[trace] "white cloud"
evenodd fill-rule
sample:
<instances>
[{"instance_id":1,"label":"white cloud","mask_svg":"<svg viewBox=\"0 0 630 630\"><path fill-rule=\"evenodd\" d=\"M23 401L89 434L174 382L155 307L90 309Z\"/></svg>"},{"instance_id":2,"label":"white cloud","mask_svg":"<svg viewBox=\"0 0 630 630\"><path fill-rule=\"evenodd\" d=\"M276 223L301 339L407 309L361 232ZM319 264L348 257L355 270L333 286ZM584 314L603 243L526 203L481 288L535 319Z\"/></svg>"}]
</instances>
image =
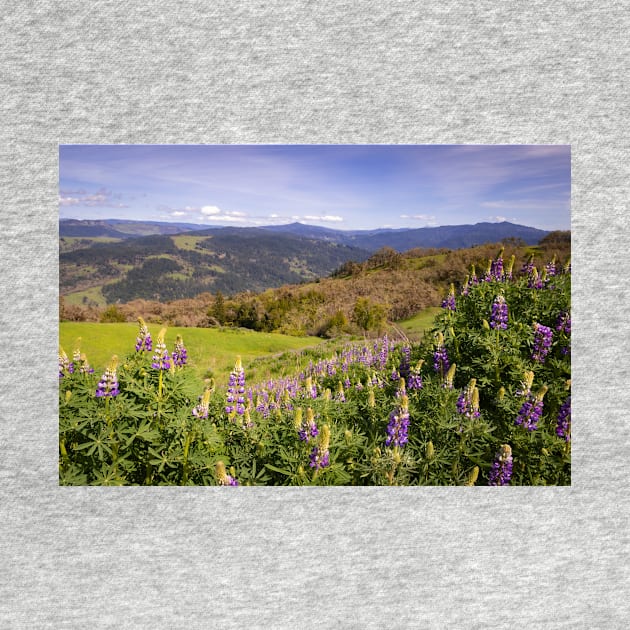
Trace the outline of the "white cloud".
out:
<instances>
[{"instance_id":1,"label":"white cloud","mask_svg":"<svg viewBox=\"0 0 630 630\"><path fill-rule=\"evenodd\" d=\"M217 215L222 213L221 209L215 206L203 206L201 209L201 213L207 215Z\"/></svg>"},{"instance_id":2,"label":"white cloud","mask_svg":"<svg viewBox=\"0 0 630 630\"><path fill-rule=\"evenodd\" d=\"M171 212L171 216L179 217L180 216L186 216L187 213L184 211L176 211L178 210Z\"/></svg>"},{"instance_id":3,"label":"white cloud","mask_svg":"<svg viewBox=\"0 0 630 630\"><path fill-rule=\"evenodd\" d=\"M114 196L110 191L101 189L89 195L84 191L61 191L59 198L59 206L76 206L99 207L122 208L127 208L128 206L122 203L115 201Z\"/></svg>"}]
</instances>

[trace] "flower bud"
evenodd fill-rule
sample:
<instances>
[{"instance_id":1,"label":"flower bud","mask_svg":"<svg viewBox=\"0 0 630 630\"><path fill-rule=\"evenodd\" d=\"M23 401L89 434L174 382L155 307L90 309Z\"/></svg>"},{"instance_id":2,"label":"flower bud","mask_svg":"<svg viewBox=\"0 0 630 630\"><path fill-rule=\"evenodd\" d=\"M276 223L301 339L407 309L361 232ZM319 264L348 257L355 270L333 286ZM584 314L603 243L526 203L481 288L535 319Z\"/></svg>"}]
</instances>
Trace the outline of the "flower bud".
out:
<instances>
[{"instance_id":1,"label":"flower bud","mask_svg":"<svg viewBox=\"0 0 630 630\"><path fill-rule=\"evenodd\" d=\"M474 486L477 480L479 472L479 467L475 466L469 475L469 476L465 484L467 486Z\"/></svg>"}]
</instances>

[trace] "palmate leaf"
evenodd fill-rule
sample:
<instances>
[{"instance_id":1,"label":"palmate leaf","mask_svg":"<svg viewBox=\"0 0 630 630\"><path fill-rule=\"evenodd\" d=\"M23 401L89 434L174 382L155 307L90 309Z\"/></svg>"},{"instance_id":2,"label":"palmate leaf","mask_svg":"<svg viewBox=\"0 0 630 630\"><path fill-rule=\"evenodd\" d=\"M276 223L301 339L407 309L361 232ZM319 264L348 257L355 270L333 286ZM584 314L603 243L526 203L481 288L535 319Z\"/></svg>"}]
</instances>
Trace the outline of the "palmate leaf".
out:
<instances>
[{"instance_id":1,"label":"palmate leaf","mask_svg":"<svg viewBox=\"0 0 630 630\"><path fill-rule=\"evenodd\" d=\"M265 468L281 474L290 477L294 475L294 473L285 469L282 469L278 467L274 466L270 464L265 464Z\"/></svg>"},{"instance_id":2,"label":"palmate leaf","mask_svg":"<svg viewBox=\"0 0 630 630\"><path fill-rule=\"evenodd\" d=\"M145 420L127 439L125 446L127 447L137 439L152 443L158 441L160 438L160 432L152 428L152 424L149 420Z\"/></svg>"}]
</instances>

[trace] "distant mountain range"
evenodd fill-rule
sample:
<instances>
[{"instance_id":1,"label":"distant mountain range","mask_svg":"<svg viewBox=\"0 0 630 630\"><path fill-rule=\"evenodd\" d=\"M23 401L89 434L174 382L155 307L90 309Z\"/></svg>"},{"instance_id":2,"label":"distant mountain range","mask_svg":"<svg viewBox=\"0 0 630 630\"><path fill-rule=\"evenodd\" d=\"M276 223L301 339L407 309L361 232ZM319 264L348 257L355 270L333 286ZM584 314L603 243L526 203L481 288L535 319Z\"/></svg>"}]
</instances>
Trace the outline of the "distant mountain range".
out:
<instances>
[{"instance_id":1,"label":"distant mountain range","mask_svg":"<svg viewBox=\"0 0 630 630\"><path fill-rule=\"evenodd\" d=\"M344 231L299 223L259 227L211 227L193 224L114 220L66 220L59 221L60 249L60 293L83 303L125 302L138 298L163 301L191 297L207 291L231 294L243 291L261 291L286 284L303 282L326 276L349 260L361 262L383 247L389 247L401 252L416 248L435 248L458 249L488 243L497 243L513 237L533 246L550 232L507 222L411 229L382 229L359 231Z\"/></svg>"},{"instance_id":2,"label":"distant mountain range","mask_svg":"<svg viewBox=\"0 0 630 630\"><path fill-rule=\"evenodd\" d=\"M61 219L59 223L59 237L110 238L127 239L156 234L171 235L194 231L198 234L211 235L228 234L257 234L262 230L331 242L367 250L372 252L386 246L402 252L415 247L444 247L454 249L467 247L512 237L523 240L526 244L537 244L549 231L507 222L492 223L488 222L471 225L449 225L436 227L362 230L339 230L295 222L288 224L257 227L210 227L198 224L140 221L130 221L118 219L92 220Z\"/></svg>"}]
</instances>

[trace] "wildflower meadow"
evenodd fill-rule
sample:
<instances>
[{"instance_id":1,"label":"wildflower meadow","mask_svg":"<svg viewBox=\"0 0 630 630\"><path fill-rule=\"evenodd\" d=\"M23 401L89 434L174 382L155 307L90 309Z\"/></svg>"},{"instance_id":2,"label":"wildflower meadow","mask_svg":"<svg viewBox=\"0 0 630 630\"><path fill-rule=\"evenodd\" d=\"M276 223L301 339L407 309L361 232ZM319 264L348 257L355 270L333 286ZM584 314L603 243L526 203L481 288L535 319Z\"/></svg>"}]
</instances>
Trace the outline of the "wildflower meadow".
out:
<instances>
[{"instance_id":1,"label":"wildflower meadow","mask_svg":"<svg viewBox=\"0 0 630 630\"><path fill-rule=\"evenodd\" d=\"M504 262L502 249L479 273L474 267L459 288L452 284L431 329L419 344L391 335L347 343L328 356L318 356L316 351L302 351L300 366L290 375L251 383L238 356L225 387L217 387L211 378L203 382L191 372L184 338L180 335L172 348L165 346L165 328L152 336L146 323L139 317L137 338L129 340L129 354L113 357L104 371L95 372L77 343L70 356L59 349L59 476L62 485L211 485L234 486L267 485L568 485L571 481L571 263L548 262L540 271L531 262L514 271L514 258Z\"/></svg>"}]
</instances>

